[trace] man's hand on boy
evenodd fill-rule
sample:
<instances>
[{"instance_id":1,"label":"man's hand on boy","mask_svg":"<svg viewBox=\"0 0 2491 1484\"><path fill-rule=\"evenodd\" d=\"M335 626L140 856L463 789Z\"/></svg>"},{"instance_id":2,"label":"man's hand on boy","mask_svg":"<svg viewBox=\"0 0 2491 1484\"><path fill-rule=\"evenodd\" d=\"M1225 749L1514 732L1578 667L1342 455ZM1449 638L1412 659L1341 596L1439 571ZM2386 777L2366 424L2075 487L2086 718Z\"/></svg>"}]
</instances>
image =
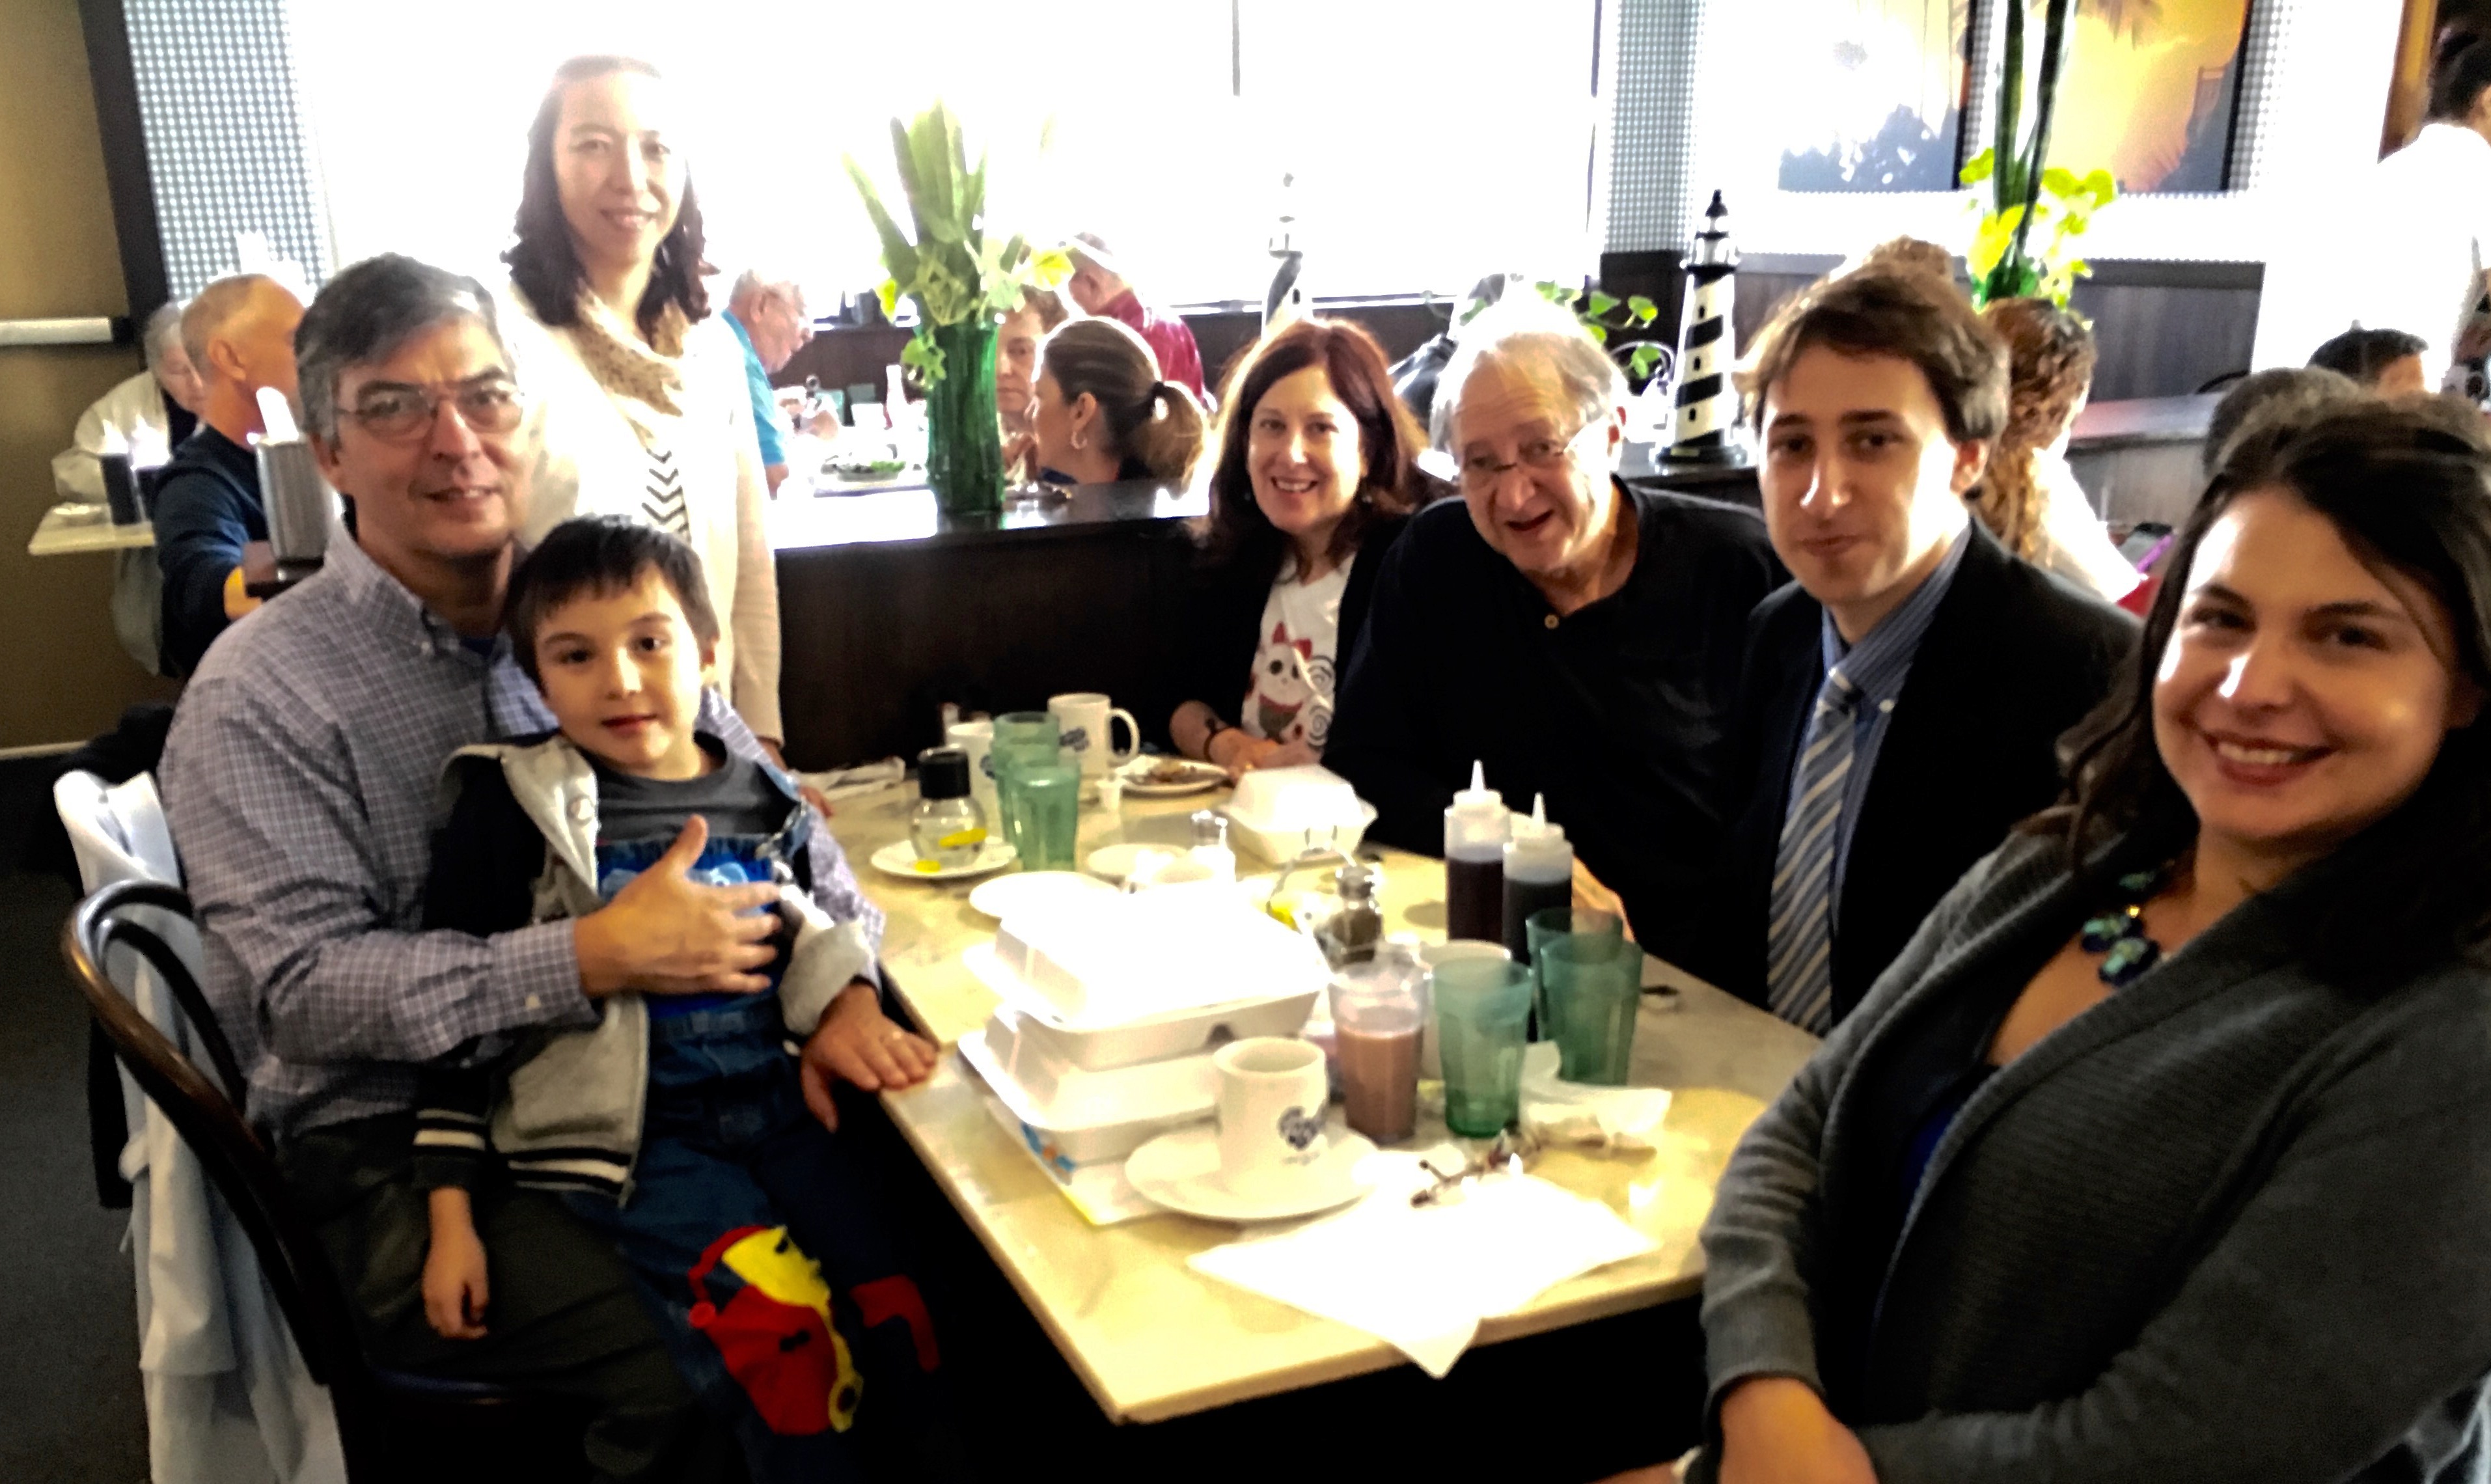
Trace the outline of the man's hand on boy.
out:
<instances>
[{"instance_id":1,"label":"man's hand on boy","mask_svg":"<svg viewBox=\"0 0 2491 1484\"><path fill-rule=\"evenodd\" d=\"M895 1024L882 1012L878 990L862 979L851 983L833 1003L803 1050L799 1077L806 1105L827 1129L838 1126L832 1083L837 1077L868 1091L910 1087L931 1075L939 1055L934 1044Z\"/></svg>"},{"instance_id":2,"label":"man's hand on boy","mask_svg":"<svg viewBox=\"0 0 2491 1484\"><path fill-rule=\"evenodd\" d=\"M446 1187L430 1191L431 1221L429 1245L422 1275L422 1291L426 1319L439 1335L455 1340L483 1338L487 1332L483 1321L489 1297L485 1253L474 1228L466 1190Z\"/></svg>"},{"instance_id":3,"label":"man's hand on boy","mask_svg":"<svg viewBox=\"0 0 2491 1484\"><path fill-rule=\"evenodd\" d=\"M804 775L798 772L787 764L781 742L776 738L756 737L756 742L773 763L796 780L800 796L804 801L811 805L826 819L831 818L835 811L828 797L804 779Z\"/></svg>"},{"instance_id":4,"label":"man's hand on boy","mask_svg":"<svg viewBox=\"0 0 2491 1484\"><path fill-rule=\"evenodd\" d=\"M769 989L770 979L755 972L771 963L777 950L769 941L780 925L776 913L754 911L776 903L779 888L768 883L718 887L693 882L689 875L706 844L706 820L695 813L671 847L601 910L572 920L582 991L593 999L626 991L666 994L716 992L747 993Z\"/></svg>"}]
</instances>

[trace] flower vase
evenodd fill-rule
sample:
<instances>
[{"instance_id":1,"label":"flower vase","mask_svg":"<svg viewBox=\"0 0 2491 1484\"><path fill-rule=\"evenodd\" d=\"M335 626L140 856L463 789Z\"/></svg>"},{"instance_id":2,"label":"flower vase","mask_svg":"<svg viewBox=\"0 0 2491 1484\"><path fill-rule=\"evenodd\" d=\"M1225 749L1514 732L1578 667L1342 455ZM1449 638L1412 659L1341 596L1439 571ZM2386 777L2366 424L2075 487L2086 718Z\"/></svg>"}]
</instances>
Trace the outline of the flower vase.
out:
<instances>
[{"instance_id":1,"label":"flower vase","mask_svg":"<svg viewBox=\"0 0 2491 1484\"><path fill-rule=\"evenodd\" d=\"M926 390L927 477L943 514L952 517L995 515L1004 509L1005 475L995 387L997 325L982 317L931 329L931 338L942 353L943 375Z\"/></svg>"}]
</instances>

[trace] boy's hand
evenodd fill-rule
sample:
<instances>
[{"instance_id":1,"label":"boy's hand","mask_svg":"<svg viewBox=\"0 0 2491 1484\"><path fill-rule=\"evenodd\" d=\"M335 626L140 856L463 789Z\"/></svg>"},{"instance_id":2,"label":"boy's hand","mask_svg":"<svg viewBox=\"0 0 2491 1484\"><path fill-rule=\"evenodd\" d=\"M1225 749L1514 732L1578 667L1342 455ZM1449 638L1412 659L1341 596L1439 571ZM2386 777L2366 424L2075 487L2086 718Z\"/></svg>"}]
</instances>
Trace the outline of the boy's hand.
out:
<instances>
[{"instance_id":1,"label":"boy's hand","mask_svg":"<svg viewBox=\"0 0 2491 1484\"><path fill-rule=\"evenodd\" d=\"M483 1320L489 1297L485 1253L473 1226L467 1191L446 1187L430 1192L430 1241L422 1276L422 1290L426 1319L438 1334L453 1340L477 1339L487 1334Z\"/></svg>"},{"instance_id":2,"label":"boy's hand","mask_svg":"<svg viewBox=\"0 0 2491 1484\"><path fill-rule=\"evenodd\" d=\"M826 1128L836 1129L837 1116L832 1091L835 1076L866 1091L906 1088L924 1080L933 1070L939 1055L933 1043L901 1028L883 1014L877 990L870 984L859 979L851 983L833 1004L803 1050L799 1080L808 1108Z\"/></svg>"},{"instance_id":3,"label":"boy's hand","mask_svg":"<svg viewBox=\"0 0 2491 1484\"><path fill-rule=\"evenodd\" d=\"M717 887L692 882L688 875L707 844L707 821L695 813L667 851L599 911L574 919L572 929L582 989L592 999L630 990L660 994L757 992L771 987L767 977L751 972L769 964L777 951L768 941L779 928L776 913L753 911L777 903L779 888L767 883Z\"/></svg>"}]
</instances>

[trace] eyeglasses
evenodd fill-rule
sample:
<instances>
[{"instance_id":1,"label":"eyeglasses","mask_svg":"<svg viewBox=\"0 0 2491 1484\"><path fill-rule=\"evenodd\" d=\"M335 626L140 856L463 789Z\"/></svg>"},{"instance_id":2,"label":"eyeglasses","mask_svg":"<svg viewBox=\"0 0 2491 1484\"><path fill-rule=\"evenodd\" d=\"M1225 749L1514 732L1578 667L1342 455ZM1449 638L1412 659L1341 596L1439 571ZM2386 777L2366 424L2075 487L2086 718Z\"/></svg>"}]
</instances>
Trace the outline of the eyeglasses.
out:
<instances>
[{"instance_id":1,"label":"eyeglasses","mask_svg":"<svg viewBox=\"0 0 2491 1484\"><path fill-rule=\"evenodd\" d=\"M1513 460L1500 463L1482 453L1465 457L1460 469L1460 483L1467 490L1483 491L1494 487L1503 477L1518 465L1539 472L1554 471L1564 466L1586 434L1606 424L1603 420L1595 419L1565 438L1540 438L1531 440L1520 446Z\"/></svg>"},{"instance_id":2,"label":"eyeglasses","mask_svg":"<svg viewBox=\"0 0 2491 1484\"><path fill-rule=\"evenodd\" d=\"M487 434L509 433L517 427L525 413L525 402L517 388L506 382L464 386L445 393L415 386L369 393L357 407L338 406L338 413L357 420L371 436L384 441L404 442L422 436L435 424L444 401L454 406L462 422L472 431Z\"/></svg>"}]
</instances>

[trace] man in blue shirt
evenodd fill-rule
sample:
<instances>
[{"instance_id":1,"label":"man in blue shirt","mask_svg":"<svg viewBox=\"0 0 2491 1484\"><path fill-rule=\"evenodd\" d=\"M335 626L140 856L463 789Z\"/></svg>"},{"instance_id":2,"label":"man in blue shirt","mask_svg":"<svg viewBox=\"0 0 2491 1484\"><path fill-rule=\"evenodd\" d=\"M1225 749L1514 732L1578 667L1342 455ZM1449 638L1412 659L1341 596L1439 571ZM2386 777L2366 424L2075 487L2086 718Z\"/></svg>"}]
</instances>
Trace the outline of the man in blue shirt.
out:
<instances>
[{"instance_id":1,"label":"man in blue shirt","mask_svg":"<svg viewBox=\"0 0 2491 1484\"><path fill-rule=\"evenodd\" d=\"M1759 483L1772 545L1796 581L1761 602L1748 622L1724 814L1732 820L1709 960L1686 967L1820 1034L1857 1003L1948 888L2017 822L2058 799L2057 738L2101 700L2136 639L2133 619L2010 555L1968 515L1992 442L2007 421L2007 357L1950 283L1909 272L1867 270L1818 285L1790 304L1759 340L1747 388L1764 446Z\"/></svg>"},{"instance_id":2,"label":"man in blue shirt","mask_svg":"<svg viewBox=\"0 0 2491 1484\"><path fill-rule=\"evenodd\" d=\"M187 677L228 624L258 605L243 592L243 548L269 536L249 436L263 431L256 393L270 387L291 396L297 381L292 337L304 310L295 296L273 278L248 274L218 280L199 292L183 315L182 337L187 354L205 386L198 426L166 466L153 509L157 559L162 578L161 669L169 676Z\"/></svg>"},{"instance_id":3,"label":"man in blue shirt","mask_svg":"<svg viewBox=\"0 0 2491 1484\"><path fill-rule=\"evenodd\" d=\"M812 335L811 321L806 312L801 286L792 281L771 282L756 270L747 269L736 280L723 317L744 346L754 417L769 487L775 495L787 474L782 422L770 378L784 366Z\"/></svg>"}]
</instances>

